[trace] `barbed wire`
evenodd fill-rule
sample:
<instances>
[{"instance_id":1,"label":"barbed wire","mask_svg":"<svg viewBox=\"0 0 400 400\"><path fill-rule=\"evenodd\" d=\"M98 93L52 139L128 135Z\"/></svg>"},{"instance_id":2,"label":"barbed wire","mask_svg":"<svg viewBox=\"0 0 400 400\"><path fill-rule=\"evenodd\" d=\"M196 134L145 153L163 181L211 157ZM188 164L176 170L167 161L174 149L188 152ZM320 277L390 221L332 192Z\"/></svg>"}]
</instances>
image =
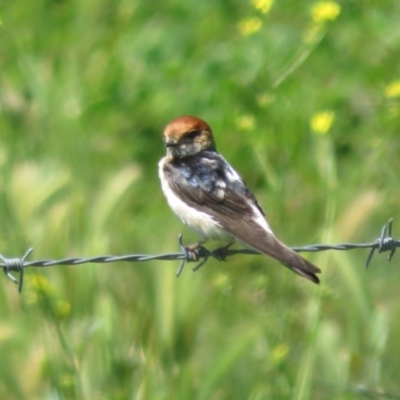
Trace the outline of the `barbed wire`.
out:
<instances>
[{"instance_id":1,"label":"barbed wire","mask_svg":"<svg viewBox=\"0 0 400 400\"><path fill-rule=\"evenodd\" d=\"M21 258L8 258L0 254L0 267L9 279L18 284L18 289L21 294L23 286L24 274L24 270L29 267L50 267L58 265L78 265L88 263L134 262L141 262L159 260L165 261L176 260L182 260L175 275L179 276L183 270L186 262L195 262L200 261L192 270L196 271L205 264L210 257L214 258L220 261L224 260L228 257L240 254L255 255L262 254L254 250L247 249L227 250L222 253L218 250L209 250L203 246L201 246L194 250L184 246L182 234L179 234L179 245L182 251L178 253L168 253L156 255L137 254L117 256L111 255L106 255L90 257L80 257L68 258L57 260L46 260L26 261L28 257L32 252L34 248L29 248ZM389 252L388 260L390 261L394 254L397 247L400 247L400 240L396 240L392 238L392 225L393 219L391 218L388 223L383 226L379 238L370 243L345 243L333 245L316 244L299 247L290 247L297 252L315 252L331 250L345 251L355 249L367 248L371 249L368 255L365 266L367 270L376 249L380 253ZM18 279L10 272L16 272L20 275Z\"/></svg>"}]
</instances>

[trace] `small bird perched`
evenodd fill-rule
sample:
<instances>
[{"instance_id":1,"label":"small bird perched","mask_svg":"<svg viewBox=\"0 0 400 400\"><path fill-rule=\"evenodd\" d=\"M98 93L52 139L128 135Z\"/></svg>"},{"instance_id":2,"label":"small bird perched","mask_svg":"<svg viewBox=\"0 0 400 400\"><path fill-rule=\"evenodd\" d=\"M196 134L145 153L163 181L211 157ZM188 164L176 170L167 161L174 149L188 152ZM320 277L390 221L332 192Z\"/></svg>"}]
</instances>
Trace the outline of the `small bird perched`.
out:
<instances>
[{"instance_id":1,"label":"small bird perched","mask_svg":"<svg viewBox=\"0 0 400 400\"><path fill-rule=\"evenodd\" d=\"M191 116L182 116L170 122L164 130L164 142L167 149L167 155L159 161L159 174L163 191L172 210L189 227L201 235L201 240L189 249L193 250L209 239L218 239L227 244L220 249L225 250L236 240L262 253L274 258L293 271L315 283L319 283L319 279L316 274L322 272L318 268L285 245L275 236L265 218L265 214L252 193L238 174L231 166L217 151L212 132L208 124L199 118Z\"/></svg>"}]
</instances>

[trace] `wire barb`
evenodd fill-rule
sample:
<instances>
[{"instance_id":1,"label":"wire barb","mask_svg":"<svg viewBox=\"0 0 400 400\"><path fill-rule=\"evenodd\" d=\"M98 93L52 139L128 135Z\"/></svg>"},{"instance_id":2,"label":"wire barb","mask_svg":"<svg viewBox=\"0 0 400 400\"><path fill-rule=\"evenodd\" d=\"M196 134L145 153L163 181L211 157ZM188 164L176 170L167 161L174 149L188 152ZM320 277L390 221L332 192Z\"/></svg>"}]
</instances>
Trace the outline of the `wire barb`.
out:
<instances>
[{"instance_id":1,"label":"wire barb","mask_svg":"<svg viewBox=\"0 0 400 400\"><path fill-rule=\"evenodd\" d=\"M393 218L390 218L387 224L383 226L380 237L376 240L367 258L366 265L366 269L368 269L372 258L376 249L380 253L385 252L390 250L390 254L388 256L388 261L391 260L398 246L398 242L392 238L392 226ZM388 234L386 237L386 232Z\"/></svg>"},{"instance_id":2,"label":"wire barb","mask_svg":"<svg viewBox=\"0 0 400 400\"><path fill-rule=\"evenodd\" d=\"M8 278L18 284L18 289L21 294L23 285L24 271L27 267L50 267L58 265L78 265L88 263L134 262L141 262L159 260L182 260L175 275L179 276L182 272L186 262L195 262L200 261L192 270L197 271L207 262L210 257L214 258L220 261L227 257L242 254L248 254L256 255L261 253L254 250L246 249L232 250L228 250L229 246L211 251L200 244L193 246L185 247L183 244L182 233L179 238L180 253L172 253L153 255L139 254L135 254L119 256L109 255L97 256L86 258L67 258L59 260L46 260L26 261L27 257L32 253L32 248L28 249L22 258L7 258L0 254L0 267ZM343 243L335 245L316 244L300 247L291 247L295 252L316 252L330 250L346 251L347 250L366 248L370 249L366 263L367 270L376 250L380 253L389 251L388 261L391 260L397 248L400 247L400 240L396 240L392 238L392 225L393 219L390 219L386 225L382 228L380 237L371 243ZM14 275L10 272L15 272L19 273L19 281Z\"/></svg>"},{"instance_id":3,"label":"wire barb","mask_svg":"<svg viewBox=\"0 0 400 400\"><path fill-rule=\"evenodd\" d=\"M3 262L3 271L8 278L18 285L18 290L20 294L22 292L23 284L24 273L25 261L30 254L33 250L33 248L29 248L25 253L22 258L6 258L0 254L0 258ZM10 271L16 271L19 275L19 280L12 275Z\"/></svg>"}]
</instances>

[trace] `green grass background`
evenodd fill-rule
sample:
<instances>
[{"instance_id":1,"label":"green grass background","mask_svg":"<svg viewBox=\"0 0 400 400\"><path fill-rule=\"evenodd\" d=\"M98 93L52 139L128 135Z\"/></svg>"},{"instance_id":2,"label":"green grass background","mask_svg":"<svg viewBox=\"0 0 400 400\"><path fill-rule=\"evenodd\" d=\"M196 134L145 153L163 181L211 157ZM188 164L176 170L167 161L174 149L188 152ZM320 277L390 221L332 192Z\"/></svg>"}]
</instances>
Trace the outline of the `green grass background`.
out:
<instances>
[{"instance_id":1,"label":"green grass background","mask_svg":"<svg viewBox=\"0 0 400 400\"><path fill-rule=\"evenodd\" d=\"M31 259L137 253L154 254L179 251L177 237L182 228L187 244L196 239L168 209L157 176L157 163L164 153L161 134L166 122L182 114L194 114L207 120L213 128L220 152L235 166L258 197L275 232L290 246L314 243L367 242L374 240L389 217L394 217L394 237L400 236L400 97L389 89L400 80L400 1L343 0L338 18L318 23L312 18L313 1L277 0L266 14L249 2L237 0L152 2L141 0L13 0L0 4L0 254L20 257L28 247L35 247ZM225 262L211 261L194 275L188 267L179 279L174 276L178 262L122 263L26 270L23 295L4 277L0 286L0 399L183 399L204 400L243 399L400 399L400 290L400 259L396 254L390 264L384 255L375 255L368 273L364 268L367 250L345 252L326 252L306 255L323 270L319 287L293 274L270 259L258 256L236 256ZM329 130L321 134L311 128L311 120L327 109L335 117ZM253 33L238 29L244 23L257 27Z\"/></svg>"}]
</instances>

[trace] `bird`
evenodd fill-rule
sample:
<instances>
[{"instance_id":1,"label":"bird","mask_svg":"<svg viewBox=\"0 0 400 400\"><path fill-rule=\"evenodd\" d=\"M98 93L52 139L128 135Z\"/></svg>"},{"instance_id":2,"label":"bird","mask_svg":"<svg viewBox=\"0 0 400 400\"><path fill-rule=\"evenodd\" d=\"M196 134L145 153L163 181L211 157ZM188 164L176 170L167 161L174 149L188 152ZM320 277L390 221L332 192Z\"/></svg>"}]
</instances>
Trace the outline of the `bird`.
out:
<instances>
[{"instance_id":1,"label":"bird","mask_svg":"<svg viewBox=\"0 0 400 400\"><path fill-rule=\"evenodd\" d=\"M158 168L163 192L171 209L182 221L187 226L199 234L200 238L198 243L189 248L193 250L209 240L218 240L225 244L220 250L226 250L232 243L237 242L275 259L294 272L317 284L321 281L317 275L321 270L281 242L273 232L265 217L265 213L242 178L217 150L212 130L206 121L194 116L186 115L176 118L167 124L163 133L163 139L166 149L166 155L159 161Z\"/></svg>"}]
</instances>

